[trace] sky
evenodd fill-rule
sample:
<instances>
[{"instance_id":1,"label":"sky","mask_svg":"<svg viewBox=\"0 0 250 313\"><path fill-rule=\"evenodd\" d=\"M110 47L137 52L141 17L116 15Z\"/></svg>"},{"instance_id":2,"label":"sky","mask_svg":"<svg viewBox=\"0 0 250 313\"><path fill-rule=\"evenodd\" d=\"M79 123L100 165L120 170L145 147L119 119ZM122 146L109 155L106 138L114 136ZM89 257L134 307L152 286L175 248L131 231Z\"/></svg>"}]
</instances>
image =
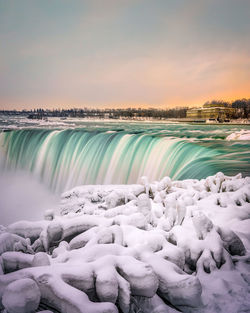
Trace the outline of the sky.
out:
<instances>
[{"instance_id":1,"label":"sky","mask_svg":"<svg viewBox=\"0 0 250 313\"><path fill-rule=\"evenodd\" d=\"M230 100L243 97L250 98L250 0L78 0L0 0L0 109L68 108L77 107L154 107L165 108L179 106L189 106L202 105L206 100L219 99Z\"/></svg>"}]
</instances>

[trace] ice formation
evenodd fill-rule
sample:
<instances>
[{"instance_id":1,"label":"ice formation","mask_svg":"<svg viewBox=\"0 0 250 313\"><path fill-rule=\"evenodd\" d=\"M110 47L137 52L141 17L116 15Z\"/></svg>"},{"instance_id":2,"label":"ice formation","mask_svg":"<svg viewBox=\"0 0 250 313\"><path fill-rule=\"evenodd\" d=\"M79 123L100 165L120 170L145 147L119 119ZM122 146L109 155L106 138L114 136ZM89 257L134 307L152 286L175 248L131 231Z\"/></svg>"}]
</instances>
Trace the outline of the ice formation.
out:
<instances>
[{"instance_id":1,"label":"ice formation","mask_svg":"<svg viewBox=\"0 0 250 313\"><path fill-rule=\"evenodd\" d=\"M31 312L43 312L80 313L151 313L200 312L204 313L219 312L227 313L246 312L250 309L249 290L250 278L249 271L250 257L249 252L250 181L250 177L242 178L240 174L232 178L217 172L216 175L200 180L171 181L167 176L159 182L149 183L146 177L142 177L141 184L133 185L80 186L62 194L61 215L57 215L50 209L45 212L43 221L32 222L20 221L0 229L0 310L10 313Z\"/></svg>"},{"instance_id":2,"label":"ice formation","mask_svg":"<svg viewBox=\"0 0 250 313\"><path fill-rule=\"evenodd\" d=\"M250 140L250 130L240 130L242 131L235 132L231 134L228 136L227 136L226 140L230 141L231 140Z\"/></svg>"}]
</instances>

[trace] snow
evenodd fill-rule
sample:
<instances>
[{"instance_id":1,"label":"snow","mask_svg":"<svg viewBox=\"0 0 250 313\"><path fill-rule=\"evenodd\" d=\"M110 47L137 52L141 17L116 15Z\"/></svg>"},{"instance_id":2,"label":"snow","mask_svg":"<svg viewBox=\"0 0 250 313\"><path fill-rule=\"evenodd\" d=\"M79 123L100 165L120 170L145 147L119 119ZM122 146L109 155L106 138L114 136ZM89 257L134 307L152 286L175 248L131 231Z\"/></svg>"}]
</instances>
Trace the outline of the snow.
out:
<instances>
[{"instance_id":1,"label":"snow","mask_svg":"<svg viewBox=\"0 0 250 313\"><path fill-rule=\"evenodd\" d=\"M2 300L3 304L6 309L8 313L32 313L37 309L40 302L40 295L41 297L40 291L37 285L34 280L27 278L23 278L25 279L20 279L8 284L3 294Z\"/></svg>"},{"instance_id":2,"label":"snow","mask_svg":"<svg viewBox=\"0 0 250 313\"><path fill-rule=\"evenodd\" d=\"M131 185L80 186L66 192L62 196L59 215L51 207L45 212L43 221L20 221L0 229L0 308L5 309L9 312L31 312L31 304L25 294L25 289L31 289L37 297L33 304L42 304L63 313L115 313L119 312L126 313L172 313L176 312L221 313L247 312L250 308L249 291L250 278L249 274L250 244L250 178L239 175L229 177L221 173L200 180L171 181L167 176L159 182L150 183L145 176L141 180L141 184ZM25 286L14 296L21 283ZM17 311L16 301L24 308ZM34 288L26 288L29 284L34 284Z\"/></svg>"},{"instance_id":3,"label":"snow","mask_svg":"<svg viewBox=\"0 0 250 313\"><path fill-rule=\"evenodd\" d=\"M230 141L231 140L250 140L250 130L240 130L242 131L235 132L226 137L226 140Z\"/></svg>"}]
</instances>

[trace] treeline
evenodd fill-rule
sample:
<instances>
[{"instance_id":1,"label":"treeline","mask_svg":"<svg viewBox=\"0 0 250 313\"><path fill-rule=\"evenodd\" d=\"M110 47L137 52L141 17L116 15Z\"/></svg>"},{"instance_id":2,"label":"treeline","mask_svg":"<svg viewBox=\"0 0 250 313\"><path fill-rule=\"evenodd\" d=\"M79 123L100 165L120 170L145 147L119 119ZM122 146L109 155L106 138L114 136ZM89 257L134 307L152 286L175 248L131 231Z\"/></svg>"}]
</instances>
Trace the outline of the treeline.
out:
<instances>
[{"instance_id":1,"label":"treeline","mask_svg":"<svg viewBox=\"0 0 250 313\"><path fill-rule=\"evenodd\" d=\"M17 111L16 110L10 111L0 111L0 115L2 113L12 115L16 115L16 114L29 116L27 118L42 119L48 117L58 117L62 118L71 117L85 118L90 117L104 118L115 119L119 119L148 118L164 119L171 118L185 118L186 114L187 108L178 108L163 110L156 109L152 108L146 109L139 108L113 109L90 109L86 108L82 109L55 109L51 110L47 109L42 109L38 108L40 109Z\"/></svg>"},{"instance_id":2,"label":"treeline","mask_svg":"<svg viewBox=\"0 0 250 313\"><path fill-rule=\"evenodd\" d=\"M18 110L1 110L0 114L17 115L21 115L26 116L29 118L42 119L48 117L58 117L63 118L72 117L85 118L90 117L103 118L118 119L122 118L127 119L153 118L157 119L180 118L185 118L188 107L165 109L166 110L160 109L150 108L146 109L142 108L111 109L91 109L86 107L80 109L76 108L68 109L53 109L53 110L38 108L40 109L16 111ZM243 118L247 119L250 118L250 99L238 99L231 102L226 101L222 100L214 100L206 102L204 105L208 105L230 107L235 108L235 112L233 114L233 118L237 119L239 118Z\"/></svg>"},{"instance_id":3,"label":"treeline","mask_svg":"<svg viewBox=\"0 0 250 313\"><path fill-rule=\"evenodd\" d=\"M108 114L110 118L155 118L159 119L174 118L185 118L186 114L187 108L176 108L164 110L154 109L155 108L144 109L138 108L140 109L128 108L126 109L116 109L106 110L105 109L104 114Z\"/></svg>"},{"instance_id":4,"label":"treeline","mask_svg":"<svg viewBox=\"0 0 250 313\"><path fill-rule=\"evenodd\" d=\"M232 107L236 109L235 118L246 118L246 119L250 118L250 99L239 99L232 102Z\"/></svg>"}]
</instances>

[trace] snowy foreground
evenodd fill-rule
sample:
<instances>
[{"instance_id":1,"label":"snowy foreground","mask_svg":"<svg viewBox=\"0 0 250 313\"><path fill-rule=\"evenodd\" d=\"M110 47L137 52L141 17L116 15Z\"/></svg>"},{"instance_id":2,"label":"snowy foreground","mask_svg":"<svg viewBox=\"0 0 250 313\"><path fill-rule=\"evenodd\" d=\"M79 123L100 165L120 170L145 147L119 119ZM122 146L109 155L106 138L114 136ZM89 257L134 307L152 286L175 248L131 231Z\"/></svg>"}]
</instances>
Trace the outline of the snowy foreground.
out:
<instances>
[{"instance_id":1,"label":"snowy foreground","mask_svg":"<svg viewBox=\"0 0 250 313\"><path fill-rule=\"evenodd\" d=\"M229 177L219 174L203 180L172 181L167 177L161 181L149 184L146 178L142 177L142 184L114 186L84 186L75 188L62 195L61 216L54 216L52 209L45 212L45 220L35 222L21 221L0 229L0 311L12 313L46 312L79 313L169 313L180 312L232 313L249 312L250 308L249 286L250 282L250 177L244 178L240 175Z\"/></svg>"}]
</instances>

